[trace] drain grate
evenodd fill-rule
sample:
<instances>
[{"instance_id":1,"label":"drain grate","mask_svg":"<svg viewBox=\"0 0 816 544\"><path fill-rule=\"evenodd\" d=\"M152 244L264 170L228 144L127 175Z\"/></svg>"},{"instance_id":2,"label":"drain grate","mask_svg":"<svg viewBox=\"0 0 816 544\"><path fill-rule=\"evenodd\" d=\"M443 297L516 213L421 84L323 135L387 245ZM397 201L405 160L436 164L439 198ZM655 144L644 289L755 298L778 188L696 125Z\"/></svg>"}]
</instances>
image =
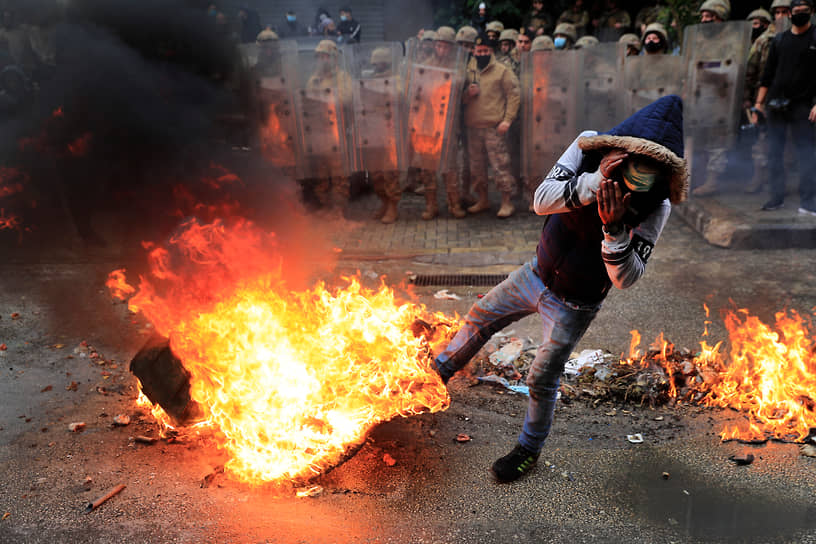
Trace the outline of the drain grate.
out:
<instances>
[{"instance_id":1,"label":"drain grate","mask_svg":"<svg viewBox=\"0 0 816 544\"><path fill-rule=\"evenodd\" d=\"M413 279L412 283L418 286L494 286L508 278L506 274L450 274L428 275L419 274Z\"/></svg>"}]
</instances>

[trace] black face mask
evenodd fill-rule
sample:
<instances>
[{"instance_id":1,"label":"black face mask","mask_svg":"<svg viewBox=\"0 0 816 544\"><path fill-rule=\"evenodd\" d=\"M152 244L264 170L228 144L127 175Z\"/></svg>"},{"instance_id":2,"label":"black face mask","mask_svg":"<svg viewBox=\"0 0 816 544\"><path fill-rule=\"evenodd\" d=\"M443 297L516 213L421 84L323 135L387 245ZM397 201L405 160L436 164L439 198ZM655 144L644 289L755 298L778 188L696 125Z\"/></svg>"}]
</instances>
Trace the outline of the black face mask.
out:
<instances>
[{"instance_id":1,"label":"black face mask","mask_svg":"<svg viewBox=\"0 0 816 544\"><path fill-rule=\"evenodd\" d=\"M490 61L491 55L474 55L475 60L476 59L477 66L481 71L488 65Z\"/></svg>"},{"instance_id":2,"label":"black face mask","mask_svg":"<svg viewBox=\"0 0 816 544\"><path fill-rule=\"evenodd\" d=\"M751 39L752 42L756 40L766 29L766 28L761 26L756 28L752 28Z\"/></svg>"},{"instance_id":3,"label":"black face mask","mask_svg":"<svg viewBox=\"0 0 816 544\"><path fill-rule=\"evenodd\" d=\"M648 52L653 53L657 52L662 49L663 45L662 42L646 42L644 45L645 50Z\"/></svg>"},{"instance_id":4,"label":"black face mask","mask_svg":"<svg viewBox=\"0 0 816 544\"><path fill-rule=\"evenodd\" d=\"M802 27L807 25L810 20L811 16L811 12L800 12L791 15L791 21L793 26Z\"/></svg>"}]
</instances>

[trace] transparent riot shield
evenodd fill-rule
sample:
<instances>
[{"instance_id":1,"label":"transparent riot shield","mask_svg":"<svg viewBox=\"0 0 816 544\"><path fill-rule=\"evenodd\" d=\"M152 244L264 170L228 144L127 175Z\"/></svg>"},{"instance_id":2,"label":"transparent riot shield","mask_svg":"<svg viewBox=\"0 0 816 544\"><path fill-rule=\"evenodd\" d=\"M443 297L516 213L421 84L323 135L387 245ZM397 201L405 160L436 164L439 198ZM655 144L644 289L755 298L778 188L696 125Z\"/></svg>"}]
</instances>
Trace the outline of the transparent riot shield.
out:
<instances>
[{"instance_id":1,"label":"transparent riot shield","mask_svg":"<svg viewBox=\"0 0 816 544\"><path fill-rule=\"evenodd\" d=\"M623 67L623 87L622 91L623 107L622 118L627 117L663 96L674 94L681 95L683 88L683 83L686 70L684 58L680 56L664 55L642 55L625 57Z\"/></svg>"},{"instance_id":2,"label":"transparent riot shield","mask_svg":"<svg viewBox=\"0 0 816 544\"><path fill-rule=\"evenodd\" d=\"M617 42L600 44L580 50L580 66L577 77L578 108L577 117L577 130L595 130L602 132L609 130L622 120L622 103L621 96L622 74L620 68L622 49Z\"/></svg>"},{"instance_id":3,"label":"transparent riot shield","mask_svg":"<svg viewBox=\"0 0 816 544\"><path fill-rule=\"evenodd\" d=\"M259 144L265 159L277 166L294 172L296 161L297 126L294 103L294 85L296 80L297 44L292 39L266 43L259 50L253 69L262 110L262 122L259 132Z\"/></svg>"},{"instance_id":4,"label":"transparent riot shield","mask_svg":"<svg viewBox=\"0 0 816 544\"><path fill-rule=\"evenodd\" d=\"M420 46L410 62L406 103L405 144L406 166L434 172L444 172L455 162L451 155L457 151L455 141L457 113L460 106L462 88L464 83L464 55L462 49L454 44L436 42L437 49L429 56Z\"/></svg>"},{"instance_id":5,"label":"transparent riot shield","mask_svg":"<svg viewBox=\"0 0 816 544\"><path fill-rule=\"evenodd\" d=\"M751 24L745 21L693 25L685 29L683 49L687 68L684 96L684 128L687 136L695 139L695 145L730 145L738 129L746 63L750 45Z\"/></svg>"},{"instance_id":6,"label":"transparent riot shield","mask_svg":"<svg viewBox=\"0 0 816 544\"><path fill-rule=\"evenodd\" d=\"M348 70L353 82L353 113L350 133L353 139L352 156L355 171L384 172L394 172L404 170L402 158L401 136L402 132L401 119L402 84L399 71L402 60L402 45L396 42L382 43L366 42L350 46L346 59Z\"/></svg>"},{"instance_id":7,"label":"transparent riot shield","mask_svg":"<svg viewBox=\"0 0 816 544\"><path fill-rule=\"evenodd\" d=\"M331 56L327 60L318 58L313 51L299 51L296 68L297 74L297 84L295 92L295 109L298 129L297 150L297 175L299 179L325 178L347 176L350 172L349 156L346 131L347 123L347 112L351 109L352 97L352 82L350 76L343 68L343 62L339 55Z\"/></svg>"},{"instance_id":8,"label":"transparent riot shield","mask_svg":"<svg viewBox=\"0 0 816 544\"><path fill-rule=\"evenodd\" d=\"M542 178L549 172L565 149L577 135L577 76L580 63L580 51L534 51L522 57L522 105L523 109L522 128L522 173L534 183Z\"/></svg>"}]
</instances>

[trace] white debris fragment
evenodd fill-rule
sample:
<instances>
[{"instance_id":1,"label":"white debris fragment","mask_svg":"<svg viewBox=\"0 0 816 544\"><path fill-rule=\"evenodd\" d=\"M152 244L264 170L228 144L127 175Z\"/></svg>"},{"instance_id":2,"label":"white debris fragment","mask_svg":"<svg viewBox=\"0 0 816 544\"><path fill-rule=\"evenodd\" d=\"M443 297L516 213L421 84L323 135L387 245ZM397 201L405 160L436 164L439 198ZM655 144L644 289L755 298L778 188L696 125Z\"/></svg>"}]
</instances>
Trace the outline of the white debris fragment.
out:
<instances>
[{"instance_id":1,"label":"white debris fragment","mask_svg":"<svg viewBox=\"0 0 816 544\"><path fill-rule=\"evenodd\" d=\"M595 350L583 350L577 357L567 361L564 372L568 375L579 375L581 368L588 367L594 367L604 362L604 354L602 350L597 349Z\"/></svg>"},{"instance_id":2,"label":"white debris fragment","mask_svg":"<svg viewBox=\"0 0 816 544\"><path fill-rule=\"evenodd\" d=\"M642 434L638 433L637 434L631 435L627 435L627 439L630 443L637 444L643 443L644 441Z\"/></svg>"},{"instance_id":3,"label":"white debris fragment","mask_svg":"<svg viewBox=\"0 0 816 544\"><path fill-rule=\"evenodd\" d=\"M442 300L461 300L461 297L453 293L449 293L447 289L442 290L438 291L434 294L434 298Z\"/></svg>"}]
</instances>

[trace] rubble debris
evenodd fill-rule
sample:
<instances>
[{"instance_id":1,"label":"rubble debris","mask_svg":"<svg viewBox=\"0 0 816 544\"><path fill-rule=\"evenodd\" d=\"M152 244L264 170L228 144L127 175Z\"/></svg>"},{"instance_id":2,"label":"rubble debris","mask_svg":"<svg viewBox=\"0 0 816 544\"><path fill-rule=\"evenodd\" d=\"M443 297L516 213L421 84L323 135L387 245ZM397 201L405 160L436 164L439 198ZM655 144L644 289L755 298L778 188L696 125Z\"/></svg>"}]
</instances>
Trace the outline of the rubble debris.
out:
<instances>
[{"instance_id":1,"label":"rubble debris","mask_svg":"<svg viewBox=\"0 0 816 544\"><path fill-rule=\"evenodd\" d=\"M183 366L181 362L172 352L167 338L154 334L133 358L130 363L130 371L139 379L142 391L153 404L158 404L170 417L176 426L188 425L201 419L203 414L201 407L190 398L190 374Z\"/></svg>"},{"instance_id":2,"label":"rubble debris","mask_svg":"<svg viewBox=\"0 0 816 544\"><path fill-rule=\"evenodd\" d=\"M463 443L471 441L472 439L469 435L462 433L461 433L456 436L455 441L461 443Z\"/></svg>"},{"instance_id":3,"label":"rubble debris","mask_svg":"<svg viewBox=\"0 0 816 544\"><path fill-rule=\"evenodd\" d=\"M812 444L805 444L800 447L800 454L804 456L811 457L816 457L816 445Z\"/></svg>"},{"instance_id":4,"label":"rubble debris","mask_svg":"<svg viewBox=\"0 0 816 544\"><path fill-rule=\"evenodd\" d=\"M70 384L65 386L65 390L68 391L77 391L78 389L78 382L74 381L73 380Z\"/></svg>"},{"instance_id":5,"label":"rubble debris","mask_svg":"<svg viewBox=\"0 0 816 544\"><path fill-rule=\"evenodd\" d=\"M69 431L78 433L84 431L86 427L86 423L84 422L73 422L68 425L68 427Z\"/></svg>"},{"instance_id":6,"label":"rubble debris","mask_svg":"<svg viewBox=\"0 0 816 544\"><path fill-rule=\"evenodd\" d=\"M727 458L736 464L736 465L740 466L744 466L752 464L755 458L753 454L749 453L742 455L732 455Z\"/></svg>"},{"instance_id":7,"label":"rubble debris","mask_svg":"<svg viewBox=\"0 0 816 544\"><path fill-rule=\"evenodd\" d=\"M529 387L525 385L511 385L506 378L493 375L477 377L478 382L491 383L495 383L500 385L513 392L529 396Z\"/></svg>"},{"instance_id":8,"label":"rubble debris","mask_svg":"<svg viewBox=\"0 0 816 544\"><path fill-rule=\"evenodd\" d=\"M113 421L114 426L125 426L129 425L131 420L129 416L125 414L121 414L114 416Z\"/></svg>"},{"instance_id":9,"label":"rubble debris","mask_svg":"<svg viewBox=\"0 0 816 544\"><path fill-rule=\"evenodd\" d=\"M299 498L308 497L314 498L317 497L323 493L324 489L321 485L315 485L307 488L297 490L295 495Z\"/></svg>"},{"instance_id":10,"label":"rubble debris","mask_svg":"<svg viewBox=\"0 0 816 544\"><path fill-rule=\"evenodd\" d=\"M5 520L12 515L11 514L10 512L5 512L0 520L0 521L4 521Z\"/></svg>"},{"instance_id":11,"label":"rubble debris","mask_svg":"<svg viewBox=\"0 0 816 544\"><path fill-rule=\"evenodd\" d=\"M21 315L17 312L15 312L10 315L10 316L12 320L16 320L20 319Z\"/></svg>"},{"instance_id":12,"label":"rubble debris","mask_svg":"<svg viewBox=\"0 0 816 544\"><path fill-rule=\"evenodd\" d=\"M395 465L397 461L390 455L390 454L386 453L383 456L383 461L387 466L391 467Z\"/></svg>"},{"instance_id":13,"label":"rubble debris","mask_svg":"<svg viewBox=\"0 0 816 544\"><path fill-rule=\"evenodd\" d=\"M217 466L208 474L202 479L200 486L202 488L208 488L218 474L223 474L225 470L225 466L222 464Z\"/></svg>"},{"instance_id":14,"label":"rubble debris","mask_svg":"<svg viewBox=\"0 0 816 544\"><path fill-rule=\"evenodd\" d=\"M434 299L447 300L461 300L461 297L453 293L449 293L447 289L443 289L438 291L434 295Z\"/></svg>"},{"instance_id":15,"label":"rubble debris","mask_svg":"<svg viewBox=\"0 0 816 544\"><path fill-rule=\"evenodd\" d=\"M635 444L640 444L644 442L644 440L642 434L638 433L637 433L633 435L627 435L627 439L630 443Z\"/></svg>"},{"instance_id":16,"label":"rubble debris","mask_svg":"<svg viewBox=\"0 0 816 544\"><path fill-rule=\"evenodd\" d=\"M7 349L7 345L5 343L1 343L3 344L0 344L0 351L6 351Z\"/></svg>"},{"instance_id":17,"label":"rubble debris","mask_svg":"<svg viewBox=\"0 0 816 544\"><path fill-rule=\"evenodd\" d=\"M662 477L664 480L668 480L670 478L670 474L671 473L663 471L665 472L662 472Z\"/></svg>"},{"instance_id":18,"label":"rubble debris","mask_svg":"<svg viewBox=\"0 0 816 544\"><path fill-rule=\"evenodd\" d=\"M53 389L52 385L48 385L39 391L42 393L50 391Z\"/></svg>"},{"instance_id":19,"label":"rubble debris","mask_svg":"<svg viewBox=\"0 0 816 544\"><path fill-rule=\"evenodd\" d=\"M139 435L135 437L133 439L136 443L149 444L151 445L156 443L159 439L155 437L150 437L142 435Z\"/></svg>"},{"instance_id":20,"label":"rubble debris","mask_svg":"<svg viewBox=\"0 0 816 544\"><path fill-rule=\"evenodd\" d=\"M108 500L122 491L127 486L124 484L118 484L104 495L92 502L88 503L84 511L86 514L96 509Z\"/></svg>"}]
</instances>

